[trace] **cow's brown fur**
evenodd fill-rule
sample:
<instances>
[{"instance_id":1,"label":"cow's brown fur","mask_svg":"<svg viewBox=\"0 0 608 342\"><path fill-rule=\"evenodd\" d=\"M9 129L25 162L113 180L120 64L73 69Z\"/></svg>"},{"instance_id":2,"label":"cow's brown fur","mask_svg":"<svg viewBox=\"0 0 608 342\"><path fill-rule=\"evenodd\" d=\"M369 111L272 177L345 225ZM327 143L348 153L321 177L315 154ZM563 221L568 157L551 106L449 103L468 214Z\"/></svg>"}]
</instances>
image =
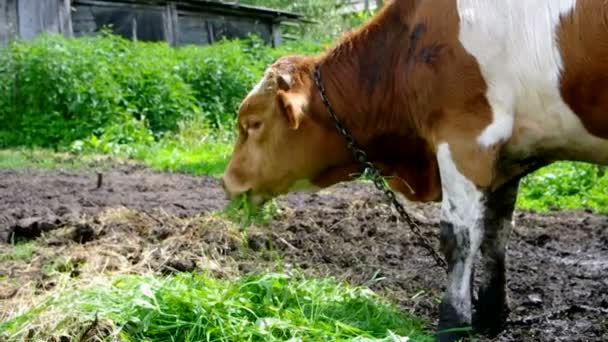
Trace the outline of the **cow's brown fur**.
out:
<instances>
[{"instance_id":1,"label":"cow's brown fur","mask_svg":"<svg viewBox=\"0 0 608 342\"><path fill-rule=\"evenodd\" d=\"M343 38L335 47L316 57L289 56L279 59L270 69L277 74L288 73L293 77L294 85L289 91L303 93L308 99L306 117L326 128L327 149L334 152L341 149L330 146L331 142L343 145L343 141L328 137L337 133L311 79L314 64L319 65L332 106L356 139L382 168L392 187L414 201L434 201L441 198L441 189L437 164L434 153L438 143L447 142L454 147L452 153L462 173L481 187L490 187L494 178L497 149L483 149L473 142L492 119L489 105L485 98L486 86L475 59L467 53L458 40L459 17L453 0L422 1L421 0L389 2L371 21ZM349 179L357 169L350 159L342 165L335 163L337 157L324 154L332 164L320 169L310 180L321 187ZM241 107L240 120L245 120L249 112ZM345 158L340 150L340 159Z\"/></svg>"},{"instance_id":2,"label":"cow's brown fur","mask_svg":"<svg viewBox=\"0 0 608 342\"><path fill-rule=\"evenodd\" d=\"M430 2L406 1L392 3L368 24L346 37L336 47L317 59L327 87L330 100L342 119L377 162L383 163L388 173L396 177L393 185L411 199L424 200L437 200L440 196L440 184L434 152L437 143L445 141L454 146L453 154L463 172L480 186L490 186L493 179L492 167L481 168L479 164L493 165L497 150L484 151L472 142L491 120L490 107L485 98L486 86L475 59L467 53L458 41L458 15L453 1L439 0ZM316 101L312 111L327 116L322 104ZM417 195L407 195L411 186Z\"/></svg>"},{"instance_id":3,"label":"cow's brown fur","mask_svg":"<svg viewBox=\"0 0 608 342\"><path fill-rule=\"evenodd\" d=\"M579 116L585 127L591 134L608 140L608 45L605 38L608 33L608 3L604 2L599 6L597 0L578 0L576 8L571 14L562 18L558 34L558 39L564 64L560 90L564 99L575 113Z\"/></svg>"}]
</instances>

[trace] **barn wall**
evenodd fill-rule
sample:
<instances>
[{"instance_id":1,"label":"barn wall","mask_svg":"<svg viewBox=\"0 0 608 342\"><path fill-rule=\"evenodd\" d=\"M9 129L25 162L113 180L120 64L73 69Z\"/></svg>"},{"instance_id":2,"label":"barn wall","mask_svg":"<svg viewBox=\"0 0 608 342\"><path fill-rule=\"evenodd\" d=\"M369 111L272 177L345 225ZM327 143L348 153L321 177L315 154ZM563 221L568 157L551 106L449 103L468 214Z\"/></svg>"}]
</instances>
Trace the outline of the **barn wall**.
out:
<instances>
[{"instance_id":1,"label":"barn wall","mask_svg":"<svg viewBox=\"0 0 608 342\"><path fill-rule=\"evenodd\" d=\"M54 1L24 0L18 0L19 26L19 31L21 38L28 39L34 38L40 33L45 31L54 32L58 32L56 25L58 9L56 7L57 3Z\"/></svg>"},{"instance_id":2,"label":"barn wall","mask_svg":"<svg viewBox=\"0 0 608 342\"><path fill-rule=\"evenodd\" d=\"M193 6L182 6L180 1L161 1L142 4L127 0L123 2L113 2L101 0L0 0L0 45L5 45L11 37L18 36L23 39L31 39L43 32L61 33L70 36L95 35L104 27L110 26L115 33L127 38L148 41L166 41L173 45L183 45L187 44L206 45L223 38L244 38L250 33L255 33L269 44L278 45L281 39L279 25L265 13L261 18L246 11L242 12L233 8L226 12L214 7L209 8Z\"/></svg>"},{"instance_id":3,"label":"barn wall","mask_svg":"<svg viewBox=\"0 0 608 342\"><path fill-rule=\"evenodd\" d=\"M124 6L113 4L109 5L85 4L73 4L74 10L72 16L73 30L75 36L79 36L96 34L101 29L105 27L111 28L113 32L127 38L145 41L160 41L167 40L169 36L164 25L165 6L156 6L136 5Z\"/></svg>"},{"instance_id":4,"label":"barn wall","mask_svg":"<svg viewBox=\"0 0 608 342\"><path fill-rule=\"evenodd\" d=\"M63 0L18 0L17 5L17 11L19 18L18 22L19 36L25 39L32 39L42 32L63 33L71 34L66 32L67 28L66 22L70 20L64 16L67 12L63 8L67 3Z\"/></svg>"},{"instance_id":5,"label":"barn wall","mask_svg":"<svg viewBox=\"0 0 608 342\"><path fill-rule=\"evenodd\" d=\"M0 46L5 46L9 40L17 35L18 26L17 13L17 0L0 0Z\"/></svg>"},{"instance_id":6,"label":"barn wall","mask_svg":"<svg viewBox=\"0 0 608 342\"><path fill-rule=\"evenodd\" d=\"M196 44L209 44L222 38L246 38L250 32L254 32L264 40L269 43L273 42L272 23L253 18L249 18L237 16L232 16L204 13L198 13L190 11L178 11L178 30L177 45Z\"/></svg>"}]
</instances>

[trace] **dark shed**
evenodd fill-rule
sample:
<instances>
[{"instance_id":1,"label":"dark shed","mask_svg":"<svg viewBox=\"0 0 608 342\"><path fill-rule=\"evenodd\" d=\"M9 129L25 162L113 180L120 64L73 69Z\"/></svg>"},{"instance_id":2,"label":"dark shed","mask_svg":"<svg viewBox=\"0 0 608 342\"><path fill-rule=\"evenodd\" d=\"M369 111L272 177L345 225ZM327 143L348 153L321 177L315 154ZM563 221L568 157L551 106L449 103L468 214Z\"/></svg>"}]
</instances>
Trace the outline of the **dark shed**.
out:
<instances>
[{"instance_id":1,"label":"dark shed","mask_svg":"<svg viewBox=\"0 0 608 342\"><path fill-rule=\"evenodd\" d=\"M215 1L193 0L31 0L0 0L0 43L5 44L12 37L30 39L42 32L61 33L70 36L78 36L94 34L106 26L115 33L128 38L146 41L166 41L173 45L195 44L202 45L209 44L223 37L230 38L243 38L251 33L256 34L268 43L276 46L281 44L282 40L281 24L297 23L301 18L297 14L267 8Z\"/></svg>"}]
</instances>

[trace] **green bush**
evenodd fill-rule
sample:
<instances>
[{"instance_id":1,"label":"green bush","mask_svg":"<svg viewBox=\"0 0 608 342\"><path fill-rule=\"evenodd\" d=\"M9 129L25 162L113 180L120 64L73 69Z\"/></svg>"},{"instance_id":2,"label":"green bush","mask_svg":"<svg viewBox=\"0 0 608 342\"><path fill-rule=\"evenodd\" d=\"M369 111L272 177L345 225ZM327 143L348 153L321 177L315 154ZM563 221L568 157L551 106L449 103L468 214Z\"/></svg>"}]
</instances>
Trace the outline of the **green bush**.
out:
<instances>
[{"instance_id":1,"label":"green bush","mask_svg":"<svg viewBox=\"0 0 608 342\"><path fill-rule=\"evenodd\" d=\"M248 40L222 41L210 46L192 46L173 48L164 43L133 42L106 33L99 36L71 39L56 35L43 35L32 41L17 41L0 51L0 146L22 146L65 147L79 140L100 141L100 145L127 145L131 143L147 141L152 137L176 130L184 121L204 121L216 128L232 123L239 102L261 75L264 68L277 57L285 53L318 51L319 45L312 43L300 43L274 50L253 37Z\"/></svg>"},{"instance_id":2,"label":"green bush","mask_svg":"<svg viewBox=\"0 0 608 342\"><path fill-rule=\"evenodd\" d=\"M56 146L65 145L91 134L103 135L108 127L130 124L135 117L141 124L148 124L153 133L175 128L179 119L195 116L196 101L190 88L165 66L172 61L171 50L159 44L135 44L116 37L106 36L95 38L69 39L58 36L43 36L33 42L17 42L2 51L2 59L8 62L0 75L2 87L0 117L3 133L1 145Z\"/></svg>"},{"instance_id":3,"label":"green bush","mask_svg":"<svg viewBox=\"0 0 608 342\"><path fill-rule=\"evenodd\" d=\"M545 167L526 177L522 181L518 199L519 208L541 211L567 209L589 208L602 213L608 212L608 175L597 166L589 163L561 161Z\"/></svg>"}]
</instances>

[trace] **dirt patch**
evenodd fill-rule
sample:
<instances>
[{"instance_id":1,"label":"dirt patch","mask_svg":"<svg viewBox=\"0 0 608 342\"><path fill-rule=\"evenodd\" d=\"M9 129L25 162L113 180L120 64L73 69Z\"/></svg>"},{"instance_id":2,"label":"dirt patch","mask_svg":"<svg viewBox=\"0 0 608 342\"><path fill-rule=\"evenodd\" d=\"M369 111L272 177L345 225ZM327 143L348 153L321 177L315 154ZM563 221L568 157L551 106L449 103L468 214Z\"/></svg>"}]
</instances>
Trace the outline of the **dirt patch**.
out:
<instances>
[{"instance_id":1,"label":"dirt patch","mask_svg":"<svg viewBox=\"0 0 608 342\"><path fill-rule=\"evenodd\" d=\"M243 232L228 222L210 213L227 204L217 181L211 178L153 172L142 167L120 166L104 173L104 186L96 190L97 174L93 171L0 171L0 249L9 249L5 242L12 239L35 240L37 248L30 256L19 258L5 257L0 260L0 319L11 313L12 308L55 286L58 276L79 277L101 272L170 273L197 270L209 271L220 277L269 269L297 269L316 276L331 276L357 284L365 284L395 300L404 309L426 317L434 324L436 317L436 301L443 291L445 276L399 220L395 212L370 185L359 183L343 184L316 194L295 194L279 199L284 210L281 216L267 227L259 227ZM544 215L518 211L516 218L516 228L509 246L509 290L512 311L508 329L496 341L608 341L608 217L584 212L556 212ZM437 242L438 209L436 205L409 205L409 209L420 223L431 240Z\"/></svg>"},{"instance_id":2,"label":"dirt patch","mask_svg":"<svg viewBox=\"0 0 608 342\"><path fill-rule=\"evenodd\" d=\"M185 217L220 209L224 202L224 196L212 178L153 172L140 166L124 165L103 173L103 187L97 188L97 172L93 170L75 172L65 171L50 172L41 170L0 170L0 240L6 241L12 238L34 238L40 236L43 232L55 229L63 225L78 222L84 217L90 217L104 209L123 206L138 210L157 209L179 217Z\"/></svg>"}]
</instances>

